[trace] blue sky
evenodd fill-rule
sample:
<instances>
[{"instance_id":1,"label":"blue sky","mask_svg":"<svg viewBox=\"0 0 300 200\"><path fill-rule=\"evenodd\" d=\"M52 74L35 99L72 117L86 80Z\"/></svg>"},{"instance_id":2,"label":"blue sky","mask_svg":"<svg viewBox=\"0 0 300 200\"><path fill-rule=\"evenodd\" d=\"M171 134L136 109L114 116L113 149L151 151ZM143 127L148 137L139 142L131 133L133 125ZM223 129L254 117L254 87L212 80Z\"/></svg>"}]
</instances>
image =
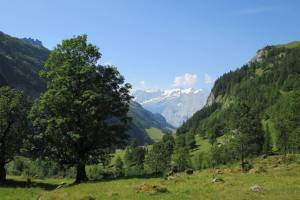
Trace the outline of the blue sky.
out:
<instances>
[{"instance_id":1,"label":"blue sky","mask_svg":"<svg viewBox=\"0 0 300 200\"><path fill-rule=\"evenodd\" d=\"M155 88L190 87L211 89L212 81L224 73L235 69L248 62L258 49L271 44L287 43L291 41L300 40L300 0L205 0L109 0L105 1L97 0L12 0L1 0L0 23L0 31L18 37L30 37L40 39L46 47L51 49L62 40L76 35L86 33L89 37L89 41L98 46L103 56L100 63L113 63L135 88Z\"/></svg>"}]
</instances>

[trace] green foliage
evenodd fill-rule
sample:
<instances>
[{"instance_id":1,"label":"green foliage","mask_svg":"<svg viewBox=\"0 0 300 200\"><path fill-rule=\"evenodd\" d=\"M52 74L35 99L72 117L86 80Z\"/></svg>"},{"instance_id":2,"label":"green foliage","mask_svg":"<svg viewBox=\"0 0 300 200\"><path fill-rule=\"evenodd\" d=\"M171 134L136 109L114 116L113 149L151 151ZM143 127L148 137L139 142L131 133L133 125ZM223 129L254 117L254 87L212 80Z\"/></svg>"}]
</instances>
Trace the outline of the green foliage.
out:
<instances>
[{"instance_id":1,"label":"green foliage","mask_svg":"<svg viewBox=\"0 0 300 200\"><path fill-rule=\"evenodd\" d=\"M277 147L285 154L289 152L295 153L300 151L300 117L299 113L300 107L300 89L294 91L289 93L280 99L277 104L274 105L270 112L274 115L272 115L272 119L275 123L275 127L277 128Z\"/></svg>"},{"instance_id":2,"label":"green foliage","mask_svg":"<svg viewBox=\"0 0 300 200\"><path fill-rule=\"evenodd\" d=\"M64 169L56 163L55 163L51 161L39 160L41 159L34 160L24 157L16 157L14 160L7 165L7 171L9 175L21 176L26 177L34 177L44 179L42 178L57 177L74 177L74 174L73 169Z\"/></svg>"},{"instance_id":3,"label":"green foliage","mask_svg":"<svg viewBox=\"0 0 300 200\"><path fill-rule=\"evenodd\" d=\"M129 146L126 147L125 152L124 158L125 168L125 173L127 176L140 175L144 173L144 167L145 153L145 149L142 147L138 146L137 142L136 140L132 140Z\"/></svg>"},{"instance_id":4,"label":"green foliage","mask_svg":"<svg viewBox=\"0 0 300 200\"><path fill-rule=\"evenodd\" d=\"M233 108L233 124L234 132L233 130L234 143L236 144L237 152L239 153L242 164L242 167L246 157L254 155L258 155L262 152L263 148L264 140L264 133L262 127L261 121L256 111L251 109L247 104L238 102Z\"/></svg>"},{"instance_id":5,"label":"green foliage","mask_svg":"<svg viewBox=\"0 0 300 200\"><path fill-rule=\"evenodd\" d=\"M272 140L268 124L267 123L266 128L264 135L263 153L267 155L271 153L272 151Z\"/></svg>"},{"instance_id":6,"label":"green foliage","mask_svg":"<svg viewBox=\"0 0 300 200\"><path fill-rule=\"evenodd\" d=\"M119 155L115 161L114 166L116 175L119 177L124 175L124 164L121 158L120 159Z\"/></svg>"},{"instance_id":7,"label":"green foliage","mask_svg":"<svg viewBox=\"0 0 300 200\"><path fill-rule=\"evenodd\" d=\"M191 133L187 133L185 137L185 143L187 148L190 149L196 148L195 147L196 145L195 136L194 134L190 132Z\"/></svg>"},{"instance_id":8,"label":"green foliage","mask_svg":"<svg viewBox=\"0 0 300 200\"><path fill-rule=\"evenodd\" d=\"M163 136L162 141L164 144L166 148L166 151L167 149L169 155L171 155L173 153L175 146L175 141L173 136L168 134L167 134Z\"/></svg>"},{"instance_id":9,"label":"green foliage","mask_svg":"<svg viewBox=\"0 0 300 200\"><path fill-rule=\"evenodd\" d=\"M151 149L148 152L145 160L145 164L149 167L151 173L159 174L163 174L165 172L170 168L171 160L171 156L170 152L168 148L168 144L166 144L163 142L158 142L154 144L153 144Z\"/></svg>"},{"instance_id":10,"label":"green foliage","mask_svg":"<svg viewBox=\"0 0 300 200\"><path fill-rule=\"evenodd\" d=\"M29 124L27 118L28 111L30 107L30 105L25 96L19 91L6 86L4 87L0 87L0 182L5 181L6 177L5 164L6 164L14 159L14 156L18 155L24 147L30 136L29 128Z\"/></svg>"},{"instance_id":11,"label":"green foliage","mask_svg":"<svg viewBox=\"0 0 300 200\"><path fill-rule=\"evenodd\" d=\"M185 136L186 135L177 135L175 138L175 148L177 149L181 148L185 148L186 147Z\"/></svg>"},{"instance_id":12,"label":"green foliage","mask_svg":"<svg viewBox=\"0 0 300 200\"><path fill-rule=\"evenodd\" d=\"M95 164L97 165L93 165L87 166L87 175L90 180L99 180L103 179L103 175L105 172L105 170L103 166L99 164Z\"/></svg>"},{"instance_id":13,"label":"green foliage","mask_svg":"<svg viewBox=\"0 0 300 200\"><path fill-rule=\"evenodd\" d=\"M131 97L129 94L130 85L124 82L124 77L120 75L116 68L108 66L106 67L96 65L101 55L97 47L87 43L87 36L84 35L65 40L52 51L41 74L47 81L47 89L33 105L30 116L34 126L36 135L34 142L39 156L46 156L55 161L61 164L73 166L77 165L77 177L76 181L79 182L86 178L84 165L89 164L98 163L102 158L126 139L126 131L128 119L127 114Z\"/></svg>"},{"instance_id":14,"label":"green foliage","mask_svg":"<svg viewBox=\"0 0 300 200\"><path fill-rule=\"evenodd\" d=\"M180 172L185 170L185 169L189 168L191 164L190 163L190 157L188 149L180 147L174 150L174 155L173 153L172 162L173 160L172 166L175 170Z\"/></svg>"}]
</instances>

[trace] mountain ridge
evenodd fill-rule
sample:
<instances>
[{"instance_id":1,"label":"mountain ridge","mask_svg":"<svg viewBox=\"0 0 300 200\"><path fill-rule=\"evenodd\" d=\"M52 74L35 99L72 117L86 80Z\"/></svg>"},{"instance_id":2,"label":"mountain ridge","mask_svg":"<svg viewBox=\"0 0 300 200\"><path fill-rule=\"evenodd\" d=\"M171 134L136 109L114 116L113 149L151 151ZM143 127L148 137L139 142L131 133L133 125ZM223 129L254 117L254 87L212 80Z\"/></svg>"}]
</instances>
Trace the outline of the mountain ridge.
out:
<instances>
[{"instance_id":1,"label":"mountain ridge","mask_svg":"<svg viewBox=\"0 0 300 200\"><path fill-rule=\"evenodd\" d=\"M163 115L167 120L171 124L176 127L180 126L181 124L191 116L204 105L206 101L207 95L206 91L200 89L196 90L192 88L172 88L174 89L162 90L151 91L139 90L133 92L134 100L138 102L142 105L147 109L154 113L159 113Z\"/></svg>"},{"instance_id":2,"label":"mountain ridge","mask_svg":"<svg viewBox=\"0 0 300 200\"><path fill-rule=\"evenodd\" d=\"M195 134L199 134L203 138L219 137L230 133L233 129L232 125L234 120L231 117L233 113L232 107L239 102L246 104L250 107L252 111L258 113L262 124L265 131L271 131L273 148L277 149L279 133L279 125L286 114L296 108L290 106L298 106L295 100L300 92L300 42L293 42L286 44L267 46L257 51L257 53L247 64L236 70L226 73L217 79L204 107L198 111L186 122L177 130L177 134L184 134L191 132ZM294 124L285 127L290 129L289 133L291 137L296 137L297 131L300 127ZM295 118L300 117L299 115L295 114Z\"/></svg>"}]
</instances>

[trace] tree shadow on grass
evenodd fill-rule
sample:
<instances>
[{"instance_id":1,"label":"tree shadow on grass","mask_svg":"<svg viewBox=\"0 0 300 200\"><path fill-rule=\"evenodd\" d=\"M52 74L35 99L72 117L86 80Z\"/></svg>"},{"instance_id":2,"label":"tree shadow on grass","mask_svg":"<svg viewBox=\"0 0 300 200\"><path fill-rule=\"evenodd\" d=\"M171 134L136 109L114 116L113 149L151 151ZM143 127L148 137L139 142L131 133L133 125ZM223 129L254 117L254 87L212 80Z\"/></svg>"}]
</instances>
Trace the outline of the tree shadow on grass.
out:
<instances>
[{"instance_id":1,"label":"tree shadow on grass","mask_svg":"<svg viewBox=\"0 0 300 200\"><path fill-rule=\"evenodd\" d=\"M128 176L114 177L98 179L93 180L89 180L85 183L89 183L106 182L115 181L119 180L136 179L144 179L159 178L163 178L163 175L161 174L146 174L142 175L132 175ZM75 185L77 184L72 184Z\"/></svg>"},{"instance_id":2,"label":"tree shadow on grass","mask_svg":"<svg viewBox=\"0 0 300 200\"><path fill-rule=\"evenodd\" d=\"M58 184L54 184L39 182L32 181L31 183L26 182L28 181L17 180L7 179L5 183L0 183L0 188L29 188L27 189L34 188L40 188L46 190L52 190L58 187Z\"/></svg>"}]
</instances>

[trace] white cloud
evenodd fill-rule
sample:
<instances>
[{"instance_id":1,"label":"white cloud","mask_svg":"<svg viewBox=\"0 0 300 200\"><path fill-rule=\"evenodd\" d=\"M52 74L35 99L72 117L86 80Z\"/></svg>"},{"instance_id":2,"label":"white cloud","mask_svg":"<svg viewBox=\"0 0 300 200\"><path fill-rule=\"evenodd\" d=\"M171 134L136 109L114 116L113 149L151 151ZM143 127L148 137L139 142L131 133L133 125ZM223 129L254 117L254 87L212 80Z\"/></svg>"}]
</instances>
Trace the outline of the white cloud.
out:
<instances>
[{"instance_id":1,"label":"white cloud","mask_svg":"<svg viewBox=\"0 0 300 200\"><path fill-rule=\"evenodd\" d=\"M194 85L197 81L198 78L196 74L191 74L188 73L184 74L185 75L175 77L175 79L173 85L176 86L183 86Z\"/></svg>"},{"instance_id":2,"label":"white cloud","mask_svg":"<svg viewBox=\"0 0 300 200\"><path fill-rule=\"evenodd\" d=\"M212 84L214 81L214 79L212 78L213 77L208 74L206 72L204 75L204 83L207 84Z\"/></svg>"}]
</instances>

